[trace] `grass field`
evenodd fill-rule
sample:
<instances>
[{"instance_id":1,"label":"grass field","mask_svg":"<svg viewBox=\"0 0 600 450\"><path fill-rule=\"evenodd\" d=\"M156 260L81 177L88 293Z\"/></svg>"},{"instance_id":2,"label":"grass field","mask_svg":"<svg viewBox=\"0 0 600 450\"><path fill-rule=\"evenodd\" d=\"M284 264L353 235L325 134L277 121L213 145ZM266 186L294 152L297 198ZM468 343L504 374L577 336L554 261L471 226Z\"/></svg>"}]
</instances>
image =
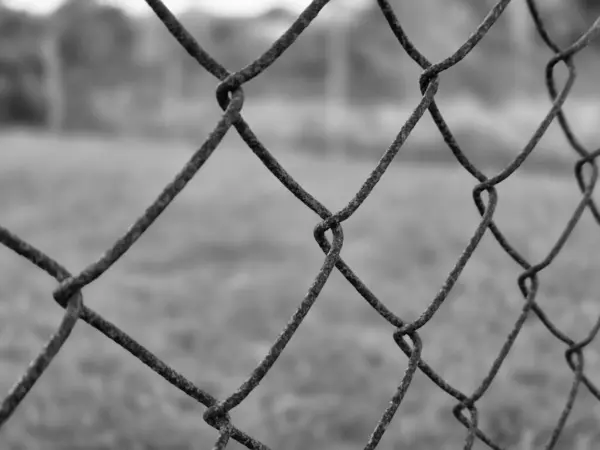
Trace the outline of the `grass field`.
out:
<instances>
[{"instance_id":1,"label":"grass field","mask_svg":"<svg viewBox=\"0 0 600 450\"><path fill-rule=\"evenodd\" d=\"M84 290L85 303L113 322L190 379L220 399L236 389L258 363L303 298L324 258L311 233L319 219L284 189L232 135L225 143L138 243L102 277ZM393 328L380 318L336 271L283 355L255 392L232 413L235 424L274 449L361 449L393 394L408 362L392 338ZM191 149L175 144L6 136L0 140L0 223L44 251L75 273L97 258L126 230L188 159ZM88 325L80 321L61 352L0 432L0 449L210 449L218 434L202 421L203 408ZM474 182L459 165L427 167L400 163L394 164L365 204L344 224L345 242L341 255L382 301L404 320L415 319L433 299L480 221L471 194ZM521 310L522 300L516 281L520 270L487 233L446 303L422 330L424 357L449 383L469 394L481 382ZM564 407L573 376L564 359L564 349L535 318L527 323L491 389L478 404L482 429L509 449L541 448ZM60 322L62 311L51 297L55 281L4 247L0 252L0 390L6 393ZM574 177L516 174L500 186L496 220L512 243L534 264L544 258L578 203L579 193ZM540 275L541 289L537 299L553 320L574 338L584 338L599 313L600 230L587 212L558 259ZM379 448L420 450L461 448L466 432L450 413L455 402L419 372ZM273 148L280 161L305 187L331 209L339 209L349 201L372 168L372 163L311 159ZM600 404L583 388L557 449L599 448L600 444ZM586 349L586 374L600 383L600 348L597 342ZM232 441L228 448L242 448Z\"/></svg>"}]
</instances>

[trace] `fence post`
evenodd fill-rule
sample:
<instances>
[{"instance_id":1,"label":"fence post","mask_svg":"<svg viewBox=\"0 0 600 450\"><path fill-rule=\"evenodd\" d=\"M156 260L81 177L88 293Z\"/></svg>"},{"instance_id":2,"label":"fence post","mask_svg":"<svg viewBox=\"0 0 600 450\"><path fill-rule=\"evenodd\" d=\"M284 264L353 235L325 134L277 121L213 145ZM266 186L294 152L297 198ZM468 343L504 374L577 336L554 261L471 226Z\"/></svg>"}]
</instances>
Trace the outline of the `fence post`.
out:
<instances>
[{"instance_id":1,"label":"fence post","mask_svg":"<svg viewBox=\"0 0 600 450\"><path fill-rule=\"evenodd\" d=\"M346 151L346 140L344 134L344 128L347 117L347 102L349 74L348 53L349 21L341 9L332 14L328 35L327 57L326 94L326 119L327 149L329 157L343 156Z\"/></svg>"},{"instance_id":2,"label":"fence post","mask_svg":"<svg viewBox=\"0 0 600 450\"><path fill-rule=\"evenodd\" d=\"M528 11L527 5L525 0L517 0L508 5L507 9L509 24L508 28L512 38L512 49L514 53L513 62L515 89L515 94L519 97L528 92L527 86L528 84L528 74L526 70L523 70L524 65L521 63L531 56L532 42L531 28L532 20Z\"/></svg>"},{"instance_id":3,"label":"fence post","mask_svg":"<svg viewBox=\"0 0 600 450\"><path fill-rule=\"evenodd\" d=\"M65 113L65 95L63 83L63 73L59 45L59 40L61 32L61 27L58 18L50 19L50 23L41 39L41 56L43 67L43 80L46 99L48 107L47 118L47 127L50 132L55 133L59 133L64 129Z\"/></svg>"}]
</instances>

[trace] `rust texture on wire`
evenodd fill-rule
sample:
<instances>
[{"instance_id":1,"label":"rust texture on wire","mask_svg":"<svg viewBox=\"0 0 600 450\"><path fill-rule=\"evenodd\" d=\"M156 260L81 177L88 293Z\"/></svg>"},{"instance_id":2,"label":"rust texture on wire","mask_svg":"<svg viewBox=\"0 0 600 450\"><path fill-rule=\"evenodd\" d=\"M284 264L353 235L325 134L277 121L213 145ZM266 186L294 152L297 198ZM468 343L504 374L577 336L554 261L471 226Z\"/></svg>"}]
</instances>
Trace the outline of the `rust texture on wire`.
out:
<instances>
[{"instance_id":1,"label":"rust texture on wire","mask_svg":"<svg viewBox=\"0 0 600 450\"><path fill-rule=\"evenodd\" d=\"M589 151L577 140L562 109L576 78L573 57L600 34L600 18L572 45L561 49L549 36L534 0L527 0L528 8L540 37L554 54L546 66L546 84L553 105L527 144L508 167L490 179L472 164L460 148L435 101L440 74L460 62L475 47L502 15L510 0L499 1L465 43L451 56L433 65L411 42L388 0L376 0L391 30L404 50L423 70L419 81L422 97L388 149L352 200L338 212L331 212L291 177L253 132L242 116L244 100L243 85L263 72L286 51L327 5L328 0L314 0L299 16L287 31L259 58L238 72L231 73L205 51L187 31L161 0L146 0L148 5L182 47L206 70L221 81L215 92L217 100L224 112L210 135L173 180L122 237L98 260L76 275L70 273L57 262L4 228L0 227L0 242L54 277L59 283L52 296L66 311L56 332L4 399L0 407L0 426L4 425L59 351L80 318L125 349L170 383L205 406L204 420L219 432L214 448L223 449L233 439L251 449L269 448L236 427L231 421L229 412L238 405L255 389L277 360L309 312L334 269L338 270L367 302L396 329L393 339L408 358L408 368L399 382L399 386L366 443L365 449L376 448L399 407L418 369L458 402L453 411L456 418L466 428L465 449L471 449L477 439L492 449L500 449L478 425L477 403L490 387L529 315L535 314L551 334L564 343L566 361L573 373L573 383L562 412L546 445L551 450L557 442L574 404L577 393L583 386L600 401L600 390L584 373L584 349L595 337L600 329L600 317L585 339L577 342L558 329L535 301L539 286L538 273L551 264L566 242L587 208L600 226L600 212L592 197L599 173L596 162L600 149ZM314 228L314 237L325 255L323 264L299 307L260 363L234 393L221 401L196 386L114 325L83 304L81 290L98 278L128 250L185 187L215 150L231 127L235 129L253 152L284 187L322 219ZM468 244L435 297L417 320L408 324L385 306L340 256L344 238L342 224L357 211L382 177L411 132L427 110L459 164L479 182L473 190L473 199L481 216L481 220ZM451 387L422 357L423 344L418 331L429 322L445 300L488 228L505 252L524 270L517 281L524 300L522 311L486 376L474 392L468 394ZM529 263L506 239L494 221L494 212L498 202L496 186L515 172L532 152L554 119L557 119L570 145L579 158L574 167L575 175L582 197L560 237L544 259L536 264ZM566 65L569 75L563 87L556 88L553 69L560 63ZM328 230L332 232L331 242L325 237Z\"/></svg>"}]
</instances>

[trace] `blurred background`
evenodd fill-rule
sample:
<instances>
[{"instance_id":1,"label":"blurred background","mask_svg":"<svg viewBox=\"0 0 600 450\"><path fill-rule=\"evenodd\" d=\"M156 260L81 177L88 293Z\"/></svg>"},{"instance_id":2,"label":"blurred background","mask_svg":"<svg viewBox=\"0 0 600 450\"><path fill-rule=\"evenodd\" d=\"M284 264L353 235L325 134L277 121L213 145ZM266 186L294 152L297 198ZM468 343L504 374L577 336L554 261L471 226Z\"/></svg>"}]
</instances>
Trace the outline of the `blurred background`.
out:
<instances>
[{"instance_id":1,"label":"blurred background","mask_svg":"<svg viewBox=\"0 0 600 450\"><path fill-rule=\"evenodd\" d=\"M0 203L3 225L76 272L98 258L133 223L212 130L222 113L214 97L218 82L187 55L143 1L68 0L64 2L0 1ZM143 237L112 269L83 291L86 303L219 399L234 391L261 359L301 301L324 259L311 234L318 218L286 191L231 131L198 175ZM298 181L333 211L351 200L420 100L419 68L396 41L375 1L334 0L274 64L245 86L244 116L263 143ZM232 414L235 424L274 449L362 448L401 380L407 361L392 339L393 330L335 271L306 321L260 387ZM92 328L80 322L69 341L0 433L1 449L189 449L210 446L218 434L202 421L203 407L185 396ZM470 195L476 183L456 162L427 112L370 198L344 226L346 236L342 256L382 301L404 320L413 320L430 304L481 220ZM494 174L512 161L529 140L552 106L545 84L545 65L553 55L539 38L524 1L514 0L483 40L464 60L441 74L436 102L465 154L487 174ZM470 394L483 379L523 306L516 280L521 271L487 233L446 303L422 331L425 359L452 385ZM517 449L543 448L564 406L572 380L562 345L534 318L530 320L490 390L479 403L480 425L500 445ZM545 258L581 198L572 172L576 156L555 122L520 170L499 187L498 225L533 265ZM254 61L289 27L309 1L170 1L164 1L206 50L232 72ZM6 249L0 249L0 365L0 386L6 393L56 328L62 312L49 296L56 282ZM556 262L541 275L538 301L565 332L582 340L598 314L598 225L586 215ZM411 41L433 64L451 55L466 41L496 2L492 0L390 1ZM447 449L460 447L467 433L450 412L455 402L419 372L381 445L382 449ZM598 38L574 57L578 78L564 109L579 140L593 149L598 146L600 45ZM593 0L545 0L539 6L550 35L564 48L577 39L600 15L600 2ZM586 449L600 446L600 405L584 388L557 449ZM600 380L599 347L586 349L586 374ZM558 65L554 74L559 91L566 79L566 67Z\"/></svg>"},{"instance_id":2,"label":"blurred background","mask_svg":"<svg viewBox=\"0 0 600 450\"><path fill-rule=\"evenodd\" d=\"M36 3L17 0L2 6L0 64L1 101L0 124L43 127L55 130L84 131L195 139L208 133L220 113L213 95L217 81L186 54L141 0L122 10L118 2L68 1L51 10L53 2ZM380 157L382 146L388 145L419 96L418 77L422 70L406 55L387 26L375 2L346 0L330 4L298 41L267 72L244 86L250 100L244 110L257 134L271 143L285 143L316 152L335 152L374 159ZM524 2L515 2L465 61L443 73L438 101L458 137L487 146L472 156L507 164L512 148L528 136L549 104L544 80L544 67L551 54L538 37ZM229 0L216 7L209 2L173 2L171 6L188 29L213 56L232 71L253 62L292 22L308 1L252 2L256 6ZM434 63L453 53L479 24L495 2L454 0L442 7L434 0L397 5L399 15L419 18L401 23L418 49ZM545 1L541 7L552 37L564 45L572 42L594 21L600 7L593 0L561 1ZM578 56L579 82L567 105L573 109L582 140L590 136L598 119L598 104L590 98L600 69L596 43ZM453 160L429 119L420 124L410 142L416 147L402 153L405 158ZM539 161L550 164L560 158L562 142L549 138ZM556 69L558 87L567 79L564 65Z\"/></svg>"}]
</instances>

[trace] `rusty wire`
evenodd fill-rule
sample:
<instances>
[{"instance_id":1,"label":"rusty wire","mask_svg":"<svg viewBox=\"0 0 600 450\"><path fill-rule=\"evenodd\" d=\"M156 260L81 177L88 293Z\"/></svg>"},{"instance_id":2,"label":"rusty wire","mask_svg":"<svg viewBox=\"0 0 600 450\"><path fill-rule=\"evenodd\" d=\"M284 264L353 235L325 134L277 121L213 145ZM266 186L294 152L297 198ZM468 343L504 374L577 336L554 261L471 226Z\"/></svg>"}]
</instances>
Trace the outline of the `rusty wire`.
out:
<instances>
[{"instance_id":1,"label":"rusty wire","mask_svg":"<svg viewBox=\"0 0 600 450\"><path fill-rule=\"evenodd\" d=\"M600 213L592 197L598 176L596 161L600 150L589 151L577 140L562 109L576 78L573 56L590 43L600 32L600 18L572 45L561 49L549 36L534 0L527 0L528 8L540 37L554 54L546 66L546 84L553 105L527 144L508 167L489 179L469 161L454 138L434 99L442 72L457 64L474 48L501 16L511 0L501 0L491 10L476 30L453 55L434 65L412 44L387 0L376 0L390 28L405 51L424 70L419 79L422 98L375 168L351 201L340 211L332 213L289 175L253 132L243 118L244 84L264 71L287 50L327 4L329 0L314 0L299 16L287 31L259 58L238 72L231 73L207 53L187 31L161 0L146 0L147 4L186 51L206 70L221 81L215 93L223 115L202 146L135 223L100 259L74 277L57 262L4 228L0 227L0 242L54 277L59 283L53 294L54 298L66 311L56 332L0 405L0 426L4 425L66 341L79 317L125 349L173 385L205 406L204 420L220 432L214 448L223 449L231 438L251 449L269 448L234 426L229 415L258 385L279 357L312 307L335 267L372 307L395 328L393 339L410 360L397 390L368 440L365 449L376 448L409 388L415 372L420 370L445 392L458 401L452 412L467 431L464 448L470 449L477 438L492 449L501 449L479 427L476 403L488 390L530 313L534 312L550 333L566 345L565 359L573 373L573 383L563 410L546 445L547 450L554 447L566 422L582 384L600 401L600 390L584 373L584 349L596 336L600 328L600 317L583 341L577 342L556 327L535 300L539 288L538 273L551 264L564 245L587 207L600 226ZM325 255L323 264L299 307L260 363L242 385L226 399L219 400L196 386L114 325L83 304L82 289L99 277L127 251L184 188L215 150L231 127L235 128L247 145L281 184L323 220L314 228L314 238ZM481 217L481 222L439 292L419 318L411 323L406 323L384 305L340 256L344 238L341 224L353 215L376 186L409 135L428 109L444 140L460 165L479 182L473 190L473 198ZM524 270L517 281L525 301L521 312L492 366L478 388L469 395L457 390L442 379L421 356L423 344L417 331L430 321L447 297L488 228L505 252ZM582 197L560 237L543 260L533 266L509 243L492 218L499 199L496 186L515 172L532 152L556 117L571 147L580 156L575 165L575 175ZM554 79L554 67L561 62L568 67L569 76L561 90L557 89ZM331 243L324 234L330 229L333 237Z\"/></svg>"}]
</instances>

